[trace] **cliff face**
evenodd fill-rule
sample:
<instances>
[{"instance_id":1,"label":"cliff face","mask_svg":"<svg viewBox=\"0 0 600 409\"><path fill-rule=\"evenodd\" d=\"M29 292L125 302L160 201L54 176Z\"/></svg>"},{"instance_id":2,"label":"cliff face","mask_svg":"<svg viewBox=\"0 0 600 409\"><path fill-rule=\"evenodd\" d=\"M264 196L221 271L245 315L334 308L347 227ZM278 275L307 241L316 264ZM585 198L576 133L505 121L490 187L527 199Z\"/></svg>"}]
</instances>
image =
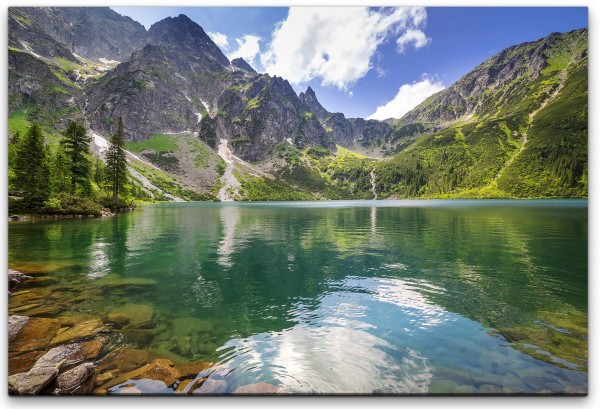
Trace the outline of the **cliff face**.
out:
<instances>
[{"instance_id":1,"label":"cliff face","mask_svg":"<svg viewBox=\"0 0 600 409\"><path fill-rule=\"evenodd\" d=\"M332 113L326 110L319 102L314 91L310 86L305 92L300 94L299 98L316 116L332 140L336 143L345 147L361 151L372 152L378 148L385 139L391 128L390 123L374 120L365 120L361 118L353 118L347 119L343 113Z\"/></svg>"},{"instance_id":2,"label":"cliff face","mask_svg":"<svg viewBox=\"0 0 600 409\"><path fill-rule=\"evenodd\" d=\"M101 58L120 61L127 59L133 52L143 46L147 40L147 33L143 26L130 18L122 16L109 8L95 7L25 7L21 8L11 8L9 13L20 13L23 20L31 22L42 28L45 34L64 46L70 52L85 58L97 60Z\"/></svg>"}]
</instances>

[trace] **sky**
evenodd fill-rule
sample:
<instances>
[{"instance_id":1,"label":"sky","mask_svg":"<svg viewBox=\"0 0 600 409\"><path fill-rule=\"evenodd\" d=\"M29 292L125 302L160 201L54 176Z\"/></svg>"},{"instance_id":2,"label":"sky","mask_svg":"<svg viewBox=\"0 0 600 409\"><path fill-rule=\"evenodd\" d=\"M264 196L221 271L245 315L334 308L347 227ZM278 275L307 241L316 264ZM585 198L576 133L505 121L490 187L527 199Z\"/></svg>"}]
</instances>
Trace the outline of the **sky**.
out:
<instances>
[{"instance_id":1,"label":"sky","mask_svg":"<svg viewBox=\"0 0 600 409\"><path fill-rule=\"evenodd\" d=\"M347 116L379 119L398 118L430 95L447 87L491 56L510 46L544 37L553 32L564 32L588 26L588 10L584 7L505 7L501 8L471 7L418 7L396 8L337 7L112 7L119 13L130 17L148 27L166 17L185 14L200 25L230 59L242 57L258 71L286 78L299 94L311 85L323 107L332 112L342 112Z\"/></svg>"}]
</instances>

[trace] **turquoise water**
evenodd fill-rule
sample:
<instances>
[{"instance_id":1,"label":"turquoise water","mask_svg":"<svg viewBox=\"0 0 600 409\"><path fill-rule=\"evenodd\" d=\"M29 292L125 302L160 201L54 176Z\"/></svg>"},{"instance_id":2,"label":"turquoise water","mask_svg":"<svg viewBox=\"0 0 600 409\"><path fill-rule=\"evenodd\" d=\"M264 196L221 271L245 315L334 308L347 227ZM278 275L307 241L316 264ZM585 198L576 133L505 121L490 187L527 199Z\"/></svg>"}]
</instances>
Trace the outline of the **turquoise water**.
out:
<instances>
[{"instance_id":1,"label":"turquoise water","mask_svg":"<svg viewBox=\"0 0 600 409\"><path fill-rule=\"evenodd\" d=\"M59 314L75 310L105 315L112 307L129 303L152 307L158 331L136 347L168 352L184 360L209 361L223 364L209 376L227 379L229 392L246 383L267 382L293 393L563 393L587 391L587 200L453 201L345 201L272 203L194 203L150 205L113 218L9 223L9 266L52 271L54 291L67 291L71 296L84 295L71 305L63 300ZM109 279L153 279L157 285L99 293L95 290ZM134 343L125 332L114 344L114 349Z\"/></svg>"}]
</instances>

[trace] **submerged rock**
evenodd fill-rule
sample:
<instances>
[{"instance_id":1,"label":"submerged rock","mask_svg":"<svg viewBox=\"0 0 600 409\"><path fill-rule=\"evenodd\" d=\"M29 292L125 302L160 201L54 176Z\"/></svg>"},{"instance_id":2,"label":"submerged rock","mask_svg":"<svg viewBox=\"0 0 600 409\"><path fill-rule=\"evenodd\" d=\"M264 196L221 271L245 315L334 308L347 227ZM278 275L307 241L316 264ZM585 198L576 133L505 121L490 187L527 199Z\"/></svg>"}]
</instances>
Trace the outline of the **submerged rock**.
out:
<instances>
[{"instance_id":1,"label":"submerged rock","mask_svg":"<svg viewBox=\"0 0 600 409\"><path fill-rule=\"evenodd\" d=\"M59 324L56 320L47 318L30 318L12 337L9 343L9 351L14 352L25 352L44 349L55 335L59 328ZM18 326L19 324L14 324Z\"/></svg>"},{"instance_id":2,"label":"submerged rock","mask_svg":"<svg viewBox=\"0 0 600 409\"><path fill-rule=\"evenodd\" d=\"M43 351L32 351L17 355L10 356L8 360L8 374L11 375L26 372L32 368L35 363L44 353Z\"/></svg>"},{"instance_id":3,"label":"submerged rock","mask_svg":"<svg viewBox=\"0 0 600 409\"><path fill-rule=\"evenodd\" d=\"M206 369L210 368L212 365L211 363L203 362L190 362L174 366L179 372L181 378L196 377L201 372Z\"/></svg>"},{"instance_id":4,"label":"submerged rock","mask_svg":"<svg viewBox=\"0 0 600 409\"><path fill-rule=\"evenodd\" d=\"M262 382L261 383L257 383L245 385L237 388L233 393L236 394L260 394L264 395L269 394L276 394L283 393L282 389L276 386Z\"/></svg>"},{"instance_id":5,"label":"submerged rock","mask_svg":"<svg viewBox=\"0 0 600 409\"><path fill-rule=\"evenodd\" d=\"M50 344L55 345L68 342L91 338L100 333L106 331L106 328L104 328L101 321L97 319L92 319L78 324L60 333L51 340Z\"/></svg>"},{"instance_id":6,"label":"submerged rock","mask_svg":"<svg viewBox=\"0 0 600 409\"><path fill-rule=\"evenodd\" d=\"M80 365L59 375L56 381L56 391L60 394L65 394L76 393L80 394L89 392L91 376L94 374L94 364L90 362Z\"/></svg>"},{"instance_id":7,"label":"submerged rock","mask_svg":"<svg viewBox=\"0 0 600 409\"><path fill-rule=\"evenodd\" d=\"M171 366L174 364L169 360L165 359L155 359L154 361L130 372L124 374L114 379L93 391L96 394L106 394L110 388L129 381L144 379L149 379L163 382L167 388L172 386L180 376L179 372Z\"/></svg>"},{"instance_id":8,"label":"submerged rock","mask_svg":"<svg viewBox=\"0 0 600 409\"><path fill-rule=\"evenodd\" d=\"M121 328L125 325L129 323L129 319L126 314L118 313L109 313L107 316L107 321L112 324L117 328Z\"/></svg>"},{"instance_id":9,"label":"submerged rock","mask_svg":"<svg viewBox=\"0 0 600 409\"><path fill-rule=\"evenodd\" d=\"M155 326L153 321L154 311L151 305L145 304L136 304L130 303L114 308L109 312L109 316L119 315L124 317L128 320L131 327L144 328L150 328Z\"/></svg>"}]
</instances>

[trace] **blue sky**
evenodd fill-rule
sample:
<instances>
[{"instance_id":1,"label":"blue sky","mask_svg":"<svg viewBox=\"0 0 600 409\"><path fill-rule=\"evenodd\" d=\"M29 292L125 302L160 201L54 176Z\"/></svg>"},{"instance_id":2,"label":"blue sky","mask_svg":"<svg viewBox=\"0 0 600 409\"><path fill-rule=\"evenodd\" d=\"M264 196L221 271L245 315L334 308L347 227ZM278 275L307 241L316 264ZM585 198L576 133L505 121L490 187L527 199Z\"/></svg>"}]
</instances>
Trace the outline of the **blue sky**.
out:
<instances>
[{"instance_id":1,"label":"blue sky","mask_svg":"<svg viewBox=\"0 0 600 409\"><path fill-rule=\"evenodd\" d=\"M298 93L311 86L326 109L335 112L343 112L348 117L398 117L430 94L448 86L491 56L512 45L541 38L553 32L563 32L588 26L588 12L587 8L517 7L503 8L441 7L401 9L328 8L223 7L112 7L118 12L142 23L146 28L165 17L185 14L204 28L230 57L243 56L259 71L287 78Z\"/></svg>"}]
</instances>

